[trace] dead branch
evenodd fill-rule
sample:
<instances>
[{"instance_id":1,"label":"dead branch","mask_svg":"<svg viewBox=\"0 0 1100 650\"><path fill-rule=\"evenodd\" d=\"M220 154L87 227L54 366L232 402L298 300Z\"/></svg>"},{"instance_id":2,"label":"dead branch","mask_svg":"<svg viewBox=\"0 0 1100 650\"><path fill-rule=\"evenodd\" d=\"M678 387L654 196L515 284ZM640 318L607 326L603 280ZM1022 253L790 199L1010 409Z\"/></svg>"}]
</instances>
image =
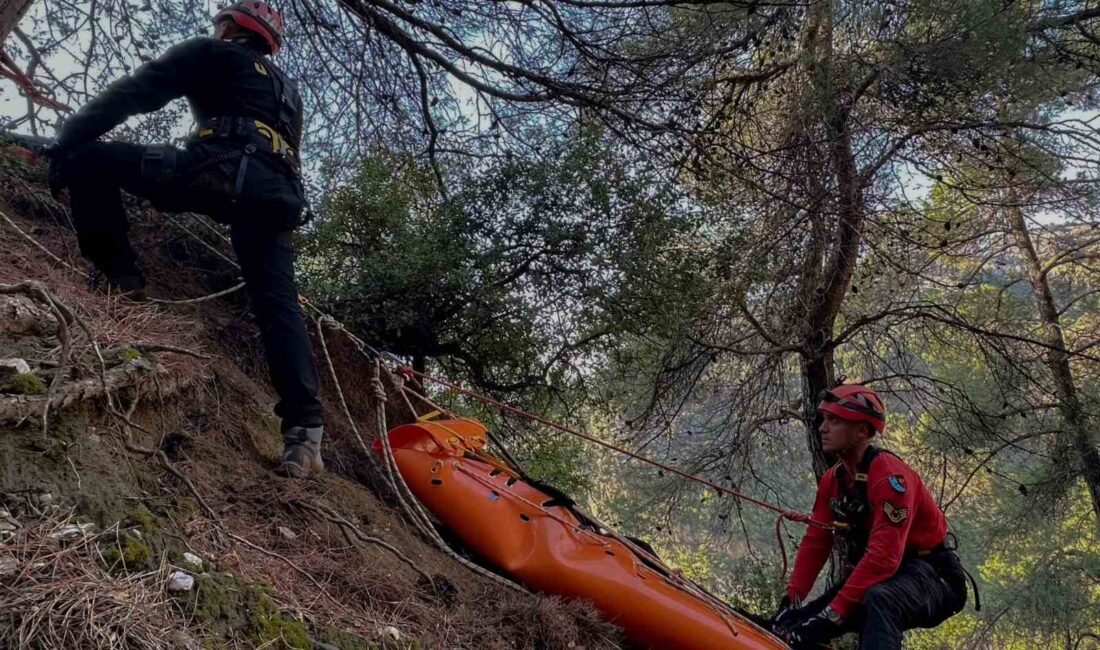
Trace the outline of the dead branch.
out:
<instances>
[{"instance_id":1,"label":"dead branch","mask_svg":"<svg viewBox=\"0 0 1100 650\"><path fill-rule=\"evenodd\" d=\"M322 518L349 531L358 539L363 542L380 546L388 551L419 574L430 584L434 585L434 581L431 576L394 546L381 539L366 534L340 514L322 504L305 501L300 501L295 504L312 511Z\"/></svg>"},{"instance_id":2,"label":"dead branch","mask_svg":"<svg viewBox=\"0 0 1100 650\"><path fill-rule=\"evenodd\" d=\"M122 352L127 349L132 349L144 353L169 352L190 356L202 360L210 360L214 358L213 356L177 346L166 344L146 342L139 342L135 343L129 343L111 348L105 349L101 352L106 357L117 357Z\"/></svg>"},{"instance_id":3,"label":"dead branch","mask_svg":"<svg viewBox=\"0 0 1100 650\"><path fill-rule=\"evenodd\" d=\"M242 281L227 289L203 296L189 299L174 300L151 298L150 302L158 304L179 305L192 304L196 304L219 298L233 293L245 287L245 282Z\"/></svg>"},{"instance_id":4,"label":"dead branch","mask_svg":"<svg viewBox=\"0 0 1100 650\"><path fill-rule=\"evenodd\" d=\"M123 389L132 389L142 396L154 392L153 382L145 382L145 374L151 372L140 366L128 364L110 369L100 377L88 378L67 383L58 388L49 399L52 408L64 409L89 400L116 393ZM47 396L12 395L0 397L0 422L5 424L19 422L42 411ZM164 375L160 377L169 379L161 384L166 394L172 394L191 384L193 380L190 376Z\"/></svg>"}]
</instances>

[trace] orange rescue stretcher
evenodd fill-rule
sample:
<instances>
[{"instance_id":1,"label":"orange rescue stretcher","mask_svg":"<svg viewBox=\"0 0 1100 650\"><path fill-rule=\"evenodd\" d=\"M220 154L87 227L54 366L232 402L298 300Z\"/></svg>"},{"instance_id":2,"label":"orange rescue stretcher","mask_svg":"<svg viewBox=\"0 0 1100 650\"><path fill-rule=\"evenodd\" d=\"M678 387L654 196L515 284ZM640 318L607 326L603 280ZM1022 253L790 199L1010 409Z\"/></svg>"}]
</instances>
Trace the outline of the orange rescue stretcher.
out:
<instances>
[{"instance_id":1,"label":"orange rescue stretcher","mask_svg":"<svg viewBox=\"0 0 1100 650\"><path fill-rule=\"evenodd\" d=\"M387 433L398 469L417 498L470 549L490 565L536 591L591 601L609 621L623 629L627 639L638 647L673 650L784 650L787 645L690 581L671 570L647 550L592 521L551 488L541 489L523 479L518 471L485 450L488 440L485 427L474 419L422 421L397 427Z\"/></svg>"}]
</instances>

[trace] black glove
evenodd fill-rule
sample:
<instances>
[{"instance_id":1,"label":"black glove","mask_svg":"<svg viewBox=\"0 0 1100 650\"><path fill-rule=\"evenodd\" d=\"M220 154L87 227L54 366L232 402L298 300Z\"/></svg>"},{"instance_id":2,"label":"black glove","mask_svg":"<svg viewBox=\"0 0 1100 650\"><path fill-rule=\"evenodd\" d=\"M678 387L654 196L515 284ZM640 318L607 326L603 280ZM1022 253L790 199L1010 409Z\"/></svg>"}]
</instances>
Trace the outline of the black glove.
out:
<instances>
[{"instance_id":1,"label":"black glove","mask_svg":"<svg viewBox=\"0 0 1100 650\"><path fill-rule=\"evenodd\" d=\"M796 650L807 650L813 648L845 633L839 615L828 606L822 612L802 622L786 633L784 640Z\"/></svg>"},{"instance_id":2,"label":"black glove","mask_svg":"<svg viewBox=\"0 0 1100 650\"><path fill-rule=\"evenodd\" d=\"M771 627L774 632L781 635L787 632L797 624L799 619L798 612L802 604L800 599L792 599L786 595L781 599L777 610L770 620Z\"/></svg>"},{"instance_id":3,"label":"black glove","mask_svg":"<svg viewBox=\"0 0 1100 650\"><path fill-rule=\"evenodd\" d=\"M42 152L49 158L48 181L51 196L56 200L60 200L62 191L68 184L64 168L68 158L68 154L56 147L51 147Z\"/></svg>"}]
</instances>

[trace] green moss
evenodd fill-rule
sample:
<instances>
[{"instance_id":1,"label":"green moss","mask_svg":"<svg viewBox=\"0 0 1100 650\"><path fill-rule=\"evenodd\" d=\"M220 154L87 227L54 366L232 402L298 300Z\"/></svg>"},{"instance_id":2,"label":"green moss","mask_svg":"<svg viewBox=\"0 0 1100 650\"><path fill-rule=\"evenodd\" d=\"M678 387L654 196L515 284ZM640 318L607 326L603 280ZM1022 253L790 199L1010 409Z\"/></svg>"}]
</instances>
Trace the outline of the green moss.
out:
<instances>
[{"instance_id":1,"label":"green moss","mask_svg":"<svg viewBox=\"0 0 1100 650\"><path fill-rule=\"evenodd\" d=\"M1 384L0 382L0 392L25 395L39 395L46 392L46 384L40 377L33 373L19 373L14 375Z\"/></svg>"},{"instance_id":2,"label":"green moss","mask_svg":"<svg viewBox=\"0 0 1100 650\"><path fill-rule=\"evenodd\" d=\"M126 520L128 524L139 527L143 532L151 532L157 529L157 521L153 514L143 506L141 506L127 515Z\"/></svg>"},{"instance_id":3,"label":"green moss","mask_svg":"<svg viewBox=\"0 0 1100 650\"><path fill-rule=\"evenodd\" d=\"M188 611L192 611L196 618L210 629L227 638L242 633L247 635L251 643L258 647L272 648L284 650L308 650L313 647L304 625L300 622L283 616L265 590L260 587L242 584L231 574L204 574L197 577L197 588L191 592L180 597Z\"/></svg>"},{"instance_id":4,"label":"green moss","mask_svg":"<svg viewBox=\"0 0 1100 650\"><path fill-rule=\"evenodd\" d=\"M133 361L138 359L142 356L139 351L131 347L123 347L118 353L119 358L125 361Z\"/></svg>"},{"instance_id":5,"label":"green moss","mask_svg":"<svg viewBox=\"0 0 1100 650\"><path fill-rule=\"evenodd\" d=\"M239 612L241 597L238 582L229 574L204 574L197 577L197 586L194 591L184 596L184 600L190 600L195 616L201 621L208 624L213 628L218 629L219 623L227 621L233 624L240 616Z\"/></svg>"},{"instance_id":6,"label":"green moss","mask_svg":"<svg viewBox=\"0 0 1100 650\"><path fill-rule=\"evenodd\" d=\"M284 618L275 611L275 616L258 619L260 626L251 638L257 647L270 647L299 650L310 650L314 647L302 622Z\"/></svg>"},{"instance_id":7,"label":"green moss","mask_svg":"<svg viewBox=\"0 0 1100 650\"><path fill-rule=\"evenodd\" d=\"M152 552L148 545L133 537L127 536L121 540L121 546L115 545L105 550L102 555L107 568L112 571L117 570L132 571L149 568L152 557Z\"/></svg>"},{"instance_id":8,"label":"green moss","mask_svg":"<svg viewBox=\"0 0 1100 650\"><path fill-rule=\"evenodd\" d=\"M176 506L185 513L191 515L197 514L199 511L199 506L196 500L187 496L181 496L176 499Z\"/></svg>"}]
</instances>

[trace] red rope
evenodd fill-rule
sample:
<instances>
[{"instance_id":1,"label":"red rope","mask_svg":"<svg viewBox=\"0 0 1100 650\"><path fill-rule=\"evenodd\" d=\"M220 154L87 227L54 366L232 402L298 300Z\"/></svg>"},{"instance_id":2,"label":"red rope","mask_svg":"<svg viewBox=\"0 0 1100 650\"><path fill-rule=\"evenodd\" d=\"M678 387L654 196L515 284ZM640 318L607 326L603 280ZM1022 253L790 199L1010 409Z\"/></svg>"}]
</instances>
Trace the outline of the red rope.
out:
<instances>
[{"instance_id":1,"label":"red rope","mask_svg":"<svg viewBox=\"0 0 1100 650\"><path fill-rule=\"evenodd\" d=\"M498 401L490 397L473 392L457 384L428 375L407 366L398 367L396 372L405 377L416 377L433 382L494 407L580 438L661 469L687 480L695 482L777 513L777 534L779 529L779 522L785 519L829 529L833 528L832 524L812 519L810 515L778 507L740 492L675 468L655 460L637 454L621 447ZM784 548L783 553L784 575L786 572L786 554Z\"/></svg>"},{"instance_id":2,"label":"red rope","mask_svg":"<svg viewBox=\"0 0 1100 650\"><path fill-rule=\"evenodd\" d=\"M14 82L20 89L23 95L33 102L45 107L64 112L72 112L71 108L51 98L35 85L32 79L26 75L6 52L0 50L0 75Z\"/></svg>"}]
</instances>

